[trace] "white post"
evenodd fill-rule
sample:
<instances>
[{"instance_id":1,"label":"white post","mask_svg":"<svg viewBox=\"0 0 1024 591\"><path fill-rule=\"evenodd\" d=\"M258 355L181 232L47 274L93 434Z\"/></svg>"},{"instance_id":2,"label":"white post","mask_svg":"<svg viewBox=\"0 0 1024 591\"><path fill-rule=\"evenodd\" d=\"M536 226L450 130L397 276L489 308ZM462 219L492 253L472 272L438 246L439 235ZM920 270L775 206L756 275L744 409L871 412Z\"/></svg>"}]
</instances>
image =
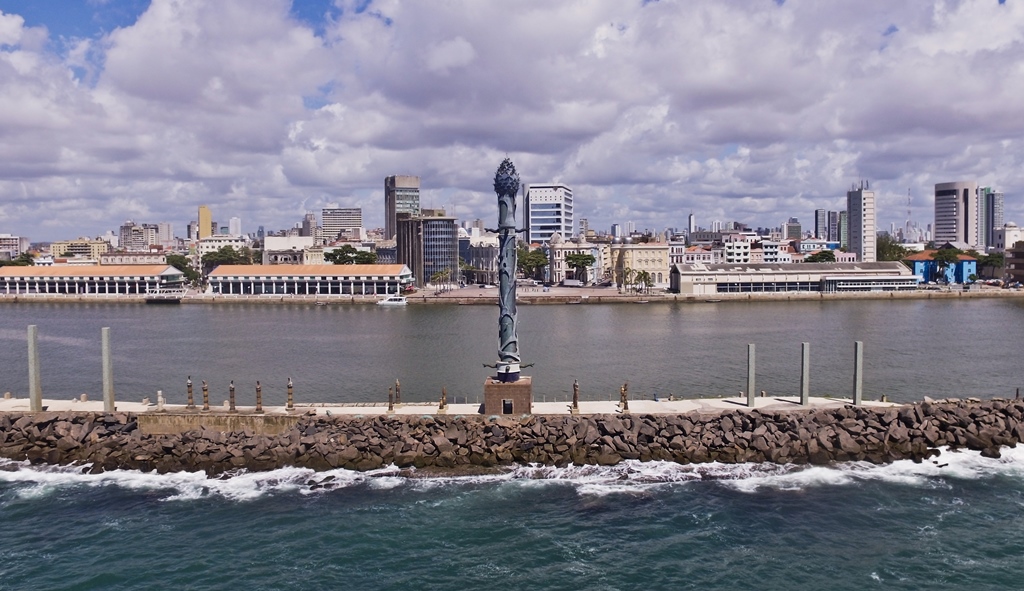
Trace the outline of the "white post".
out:
<instances>
[{"instance_id":1,"label":"white post","mask_svg":"<svg viewBox=\"0 0 1024 591\"><path fill-rule=\"evenodd\" d=\"M747 396L747 406L750 408L754 408L755 402L755 344L750 343L748 347Z\"/></svg>"},{"instance_id":2,"label":"white post","mask_svg":"<svg viewBox=\"0 0 1024 591\"><path fill-rule=\"evenodd\" d=\"M40 369L37 338L38 334L37 325L28 325L28 347L30 411L35 412L42 412L42 398Z\"/></svg>"},{"instance_id":3,"label":"white post","mask_svg":"<svg viewBox=\"0 0 1024 591\"><path fill-rule=\"evenodd\" d=\"M863 373L863 341L855 341L855 362L853 384L853 405L861 405L863 393L862 391Z\"/></svg>"},{"instance_id":4,"label":"white post","mask_svg":"<svg viewBox=\"0 0 1024 591\"><path fill-rule=\"evenodd\" d=\"M113 381L112 364L110 342L110 327L102 327L101 332L102 368L104 412L115 412L115 402Z\"/></svg>"},{"instance_id":5,"label":"white post","mask_svg":"<svg viewBox=\"0 0 1024 591\"><path fill-rule=\"evenodd\" d=\"M809 344L808 342L802 342L801 378L800 404L806 407L809 403L809 365L810 361Z\"/></svg>"}]
</instances>

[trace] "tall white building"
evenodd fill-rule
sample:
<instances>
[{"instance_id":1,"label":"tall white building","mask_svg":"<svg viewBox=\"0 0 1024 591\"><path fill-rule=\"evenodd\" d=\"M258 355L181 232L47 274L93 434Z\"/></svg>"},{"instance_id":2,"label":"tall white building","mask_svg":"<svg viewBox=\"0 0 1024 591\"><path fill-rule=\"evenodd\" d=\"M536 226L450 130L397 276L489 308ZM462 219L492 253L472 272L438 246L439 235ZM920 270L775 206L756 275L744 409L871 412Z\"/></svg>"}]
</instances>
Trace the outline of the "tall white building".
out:
<instances>
[{"instance_id":1,"label":"tall white building","mask_svg":"<svg viewBox=\"0 0 1024 591\"><path fill-rule=\"evenodd\" d=\"M242 225L240 217L231 217L229 220L228 230L228 234L232 236L242 236Z\"/></svg>"},{"instance_id":2,"label":"tall white building","mask_svg":"<svg viewBox=\"0 0 1024 591\"><path fill-rule=\"evenodd\" d=\"M574 236L574 214L572 189L561 184L533 184L524 186L524 222L527 229L527 243L549 242L552 235L557 232L565 239Z\"/></svg>"},{"instance_id":3,"label":"tall white building","mask_svg":"<svg viewBox=\"0 0 1024 591\"><path fill-rule=\"evenodd\" d=\"M697 227L696 224L695 215L691 212L688 217L688 221L687 234L691 234L696 231Z\"/></svg>"},{"instance_id":4,"label":"tall white building","mask_svg":"<svg viewBox=\"0 0 1024 591\"><path fill-rule=\"evenodd\" d=\"M325 241L332 241L337 239L342 232L351 233L354 231L358 232L363 228L362 209L358 208L326 208L322 209L322 217L323 233Z\"/></svg>"},{"instance_id":5,"label":"tall white building","mask_svg":"<svg viewBox=\"0 0 1024 591\"><path fill-rule=\"evenodd\" d=\"M875 196L874 192L868 189L867 182L862 182L859 188L855 188L847 192L848 237L849 243L848 252L855 254L858 262L876 262L876 242L877 238L876 225Z\"/></svg>"},{"instance_id":6,"label":"tall white building","mask_svg":"<svg viewBox=\"0 0 1024 591\"><path fill-rule=\"evenodd\" d=\"M939 245L949 242L961 242L973 247L980 244L979 228L980 224L980 213L977 182L968 181L940 183L935 185L934 209L935 207L934 241Z\"/></svg>"}]
</instances>

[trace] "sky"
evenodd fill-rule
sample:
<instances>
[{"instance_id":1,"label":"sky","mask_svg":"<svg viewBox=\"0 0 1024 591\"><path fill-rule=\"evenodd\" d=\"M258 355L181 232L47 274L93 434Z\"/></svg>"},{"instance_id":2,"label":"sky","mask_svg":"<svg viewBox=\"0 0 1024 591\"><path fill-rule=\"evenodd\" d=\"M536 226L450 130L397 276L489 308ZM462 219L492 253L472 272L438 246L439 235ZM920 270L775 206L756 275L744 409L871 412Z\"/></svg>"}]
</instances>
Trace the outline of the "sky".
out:
<instances>
[{"instance_id":1,"label":"sky","mask_svg":"<svg viewBox=\"0 0 1024 591\"><path fill-rule=\"evenodd\" d=\"M842 210L848 188L865 179L876 192L879 229L905 225L910 196L911 218L921 226L932 223L934 183L969 179L1005 192L1005 221L1024 221L1024 1L758 0L429 0L0 0L0 231L44 241L99 235L130 219L142 223L171 222L178 236L204 203L222 225L239 216L245 232L286 228L326 206L362 207L365 227L383 227L383 179L396 173L421 176L423 207L443 207L460 219L497 221L493 176L504 156L512 158L524 183L565 183L574 190L576 214L597 230L632 221L638 229L684 228L691 211L700 227L719 219L775 228L792 216L811 227L815 208Z\"/></svg>"}]
</instances>

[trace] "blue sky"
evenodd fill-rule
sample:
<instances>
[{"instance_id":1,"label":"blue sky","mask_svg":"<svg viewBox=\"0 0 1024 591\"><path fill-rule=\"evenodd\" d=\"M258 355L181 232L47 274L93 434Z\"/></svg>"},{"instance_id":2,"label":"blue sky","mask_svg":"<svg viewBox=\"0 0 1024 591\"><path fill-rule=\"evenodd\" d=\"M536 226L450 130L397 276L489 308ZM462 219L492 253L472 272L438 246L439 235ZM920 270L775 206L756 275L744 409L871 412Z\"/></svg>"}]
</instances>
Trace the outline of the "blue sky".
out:
<instances>
[{"instance_id":1,"label":"blue sky","mask_svg":"<svg viewBox=\"0 0 1024 591\"><path fill-rule=\"evenodd\" d=\"M1005 191L1006 219L1024 223L1024 146L1021 142L1024 120L1024 10L1020 2L933 0L911 3L742 0L521 0L511 11L507 3L454 0L441 3L384 0L0 0L0 230L43 241L102 233L128 220L172 223L180 234L200 204L210 204L218 221L239 215L245 229L290 227L307 212L331 205L362 206L367 226L383 224L382 183L391 173L420 175L425 203L451 208L458 217L491 219L495 212L489 179L505 154L511 155L525 182L562 182L574 187L578 214L597 228L633 221L638 228L683 227L691 210L702 227L730 219L771 228L794 216L809 224L816 208L843 209L846 188L865 178L878 193L879 229L905 223L907 191L911 194L914 222L931 224L934 183L971 179Z\"/></svg>"}]
</instances>

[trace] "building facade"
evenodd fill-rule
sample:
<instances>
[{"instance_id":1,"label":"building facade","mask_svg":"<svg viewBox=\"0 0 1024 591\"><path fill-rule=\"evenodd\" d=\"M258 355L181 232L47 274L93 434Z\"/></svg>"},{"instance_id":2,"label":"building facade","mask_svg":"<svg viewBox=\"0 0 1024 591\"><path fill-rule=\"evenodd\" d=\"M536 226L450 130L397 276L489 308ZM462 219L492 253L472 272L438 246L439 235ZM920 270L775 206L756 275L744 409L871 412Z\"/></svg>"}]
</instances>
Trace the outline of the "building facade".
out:
<instances>
[{"instance_id":1,"label":"building facade","mask_svg":"<svg viewBox=\"0 0 1024 591\"><path fill-rule=\"evenodd\" d=\"M212 213L207 205L200 205L198 209L198 220L195 235L195 239L202 239L210 236L215 233L214 227L214 223L212 219Z\"/></svg>"},{"instance_id":2,"label":"building facade","mask_svg":"<svg viewBox=\"0 0 1024 591\"><path fill-rule=\"evenodd\" d=\"M456 281L458 274L458 231L454 217L427 217L402 214L397 217L397 232L396 237L397 263L408 266L412 273L417 286L422 287L437 280L444 283Z\"/></svg>"},{"instance_id":3,"label":"building facade","mask_svg":"<svg viewBox=\"0 0 1024 591\"><path fill-rule=\"evenodd\" d=\"M358 208L322 208L322 217L323 237L326 242L331 242L340 238L344 232L346 238L360 238L359 234L363 226L362 209Z\"/></svg>"},{"instance_id":4,"label":"building facade","mask_svg":"<svg viewBox=\"0 0 1024 591\"><path fill-rule=\"evenodd\" d=\"M859 262L872 263L876 261L876 224L875 195L873 191L869 190L867 183L862 183L860 187L847 192L848 236L848 252L855 253Z\"/></svg>"},{"instance_id":5,"label":"building facade","mask_svg":"<svg viewBox=\"0 0 1024 591\"><path fill-rule=\"evenodd\" d=\"M385 201L385 239L394 240L398 231L397 222L397 215L402 213L417 217L420 213L420 180L419 176L399 175L387 176L384 181Z\"/></svg>"},{"instance_id":6,"label":"building facade","mask_svg":"<svg viewBox=\"0 0 1024 591\"><path fill-rule=\"evenodd\" d=\"M973 247L979 246L980 211L978 199L978 184L972 181L958 181L960 182L939 183L935 185L934 200L934 213L933 240L938 244L949 242L965 243Z\"/></svg>"},{"instance_id":7,"label":"building facade","mask_svg":"<svg viewBox=\"0 0 1024 591\"><path fill-rule=\"evenodd\" d=\"M0 267L0 293L13 294L56 294L79 295L140 295L182 288L184 279L182 272L170 265L88 265L90 266Z\"/></svg>"},{"instance_id":8,"label":"building facade","mask_svg":"<svg viewBox=\"0 0 1024 591\"><path fill-rule=\"evenodd\" d=\"M523 186L524 202L523 212L524 226L527 230L526 242L532 244L549 242L553 234L557 232L565 239L571 238L575 232L573 194L572 189L563 184L529 184Z\"/></svg>"},{"instance_id":9,"label":"building facade","mask_svg":"<svg viewBox=\"0 0 1024 591\"><path fill-rule=\"evenodd\" d=\"M980 225L979 234L982 238L983 244L979 244L986 250L994 248L996 240L995 232L1004 227L1003 211L1004 205L1004 196L1001 191L997 191L990 187L979 187Z\"/></svg>"},{"instance_id":10,"label":"building facade","mask_svg":"<svg viewBox=\"0 0 1024 591\"><path fill-rule=\"evenodd\" d=\"M14 236L10 234L0 234L0 252L7 253L7 257L11 259L16 258L28 250L30 243L29 239L25 237Z\"/></svg>"},{"instance_id":11,"label":"building facade","mask_svg":"<svg viewBox=\"0 0 1024 591\"><path fill-rule=\"evenodd\" d=\"M827 293L869 291L898 291L915 290L921 278L915 275L901 262L877 262L873 263L802 263L785 264L672 266L670 291L682 294L704 296L731 293L766 293L811 292Z\"/></svg>"},{"instance_id":12,"label":"building facade","mask_svg":"<svg viewBox=\"0 0 1024 591\"><path fill-rule=\"evenodd\" d=\"M304 296L359 295L385 295L405 292L412 283L412 272L404 265L220 265L211 272L208 278L207 294L247 296L252 295L300 295Z\"/></svg>"},{"instance_id":13,"label":"building facade","mask_svg":"<svg viewBox=\"0 0 1024 591\"><path fill-rule=\"evenodd\" d=\"M84 238L80 238L76 240L62 241L51 242L51 254L55 257L82 257L98 261L103 254L109 252L110 248L110 244L103 240L95 240Z\"/></svg>"}]
</instances>

